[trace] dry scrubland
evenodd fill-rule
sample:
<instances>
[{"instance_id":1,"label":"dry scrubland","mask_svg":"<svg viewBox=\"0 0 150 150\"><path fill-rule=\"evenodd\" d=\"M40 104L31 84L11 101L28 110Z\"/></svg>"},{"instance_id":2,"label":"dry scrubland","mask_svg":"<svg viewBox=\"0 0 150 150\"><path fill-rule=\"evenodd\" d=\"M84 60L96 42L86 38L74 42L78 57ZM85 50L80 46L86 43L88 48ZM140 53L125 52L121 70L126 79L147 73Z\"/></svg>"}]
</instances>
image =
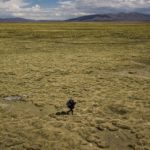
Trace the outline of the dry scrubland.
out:
<instances>
[{"instance_id":1,"label":"dry scrubland","mask_svg":"<svg viewBox=\"0 0 150 150\"><path fill-rule=\"evenodd\" d=\"M146 23L51 23L33 23L3 24L0 24L0 150L103 150L150 150L150 24ZM67 110L65 105L66 101L71 95L77 101L77 105L74 116L60 115L54 115L58 112ZM25 98L21 101L12 101L6 100L6 96L17 95Z\"/></svg>"}]
</instances>

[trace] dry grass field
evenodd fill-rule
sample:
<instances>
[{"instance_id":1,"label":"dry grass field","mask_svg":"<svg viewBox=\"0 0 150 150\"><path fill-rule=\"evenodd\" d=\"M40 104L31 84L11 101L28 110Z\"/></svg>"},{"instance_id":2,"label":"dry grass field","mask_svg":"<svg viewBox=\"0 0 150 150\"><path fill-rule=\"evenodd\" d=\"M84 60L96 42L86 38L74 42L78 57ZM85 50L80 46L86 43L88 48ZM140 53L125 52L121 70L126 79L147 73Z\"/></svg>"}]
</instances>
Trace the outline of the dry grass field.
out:
<instances>
[{"instance_id":1,"label":"dry grass field","mask_svg":"<svg viewBox=\"0 0 150 150\"><path fill-rule=\"evenodd\" d=\"M1 23L0 26L0 150L104 150L150 150L150 23L17 23ZM66 102L70 96L77 101L77 103L74 115L56 115L57 112L67 111ZM21 97L17 99L11 99L11 95Z\"/></svg>"}]
</instances>

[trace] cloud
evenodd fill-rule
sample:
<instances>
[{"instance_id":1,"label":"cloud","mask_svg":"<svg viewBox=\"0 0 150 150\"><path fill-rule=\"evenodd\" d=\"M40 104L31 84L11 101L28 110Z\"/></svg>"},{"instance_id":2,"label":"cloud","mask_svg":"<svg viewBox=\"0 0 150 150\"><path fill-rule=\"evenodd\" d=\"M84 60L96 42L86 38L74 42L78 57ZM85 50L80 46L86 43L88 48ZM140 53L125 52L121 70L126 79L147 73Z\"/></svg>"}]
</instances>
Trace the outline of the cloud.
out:
<instances>
[{"instance_id":1,"label":"cloud","mask_svg":"<svg viewBox=\"0 0 150 150\"><path fill-rule=\"evenodd\" d=\"M28 3L24 2L26 1L20 0L1 0L0 3L0 17L11 16L15 16L16 13L17 15L17 11L19 13L22 9L23 8L28 6Z\"/></svg>"},{"instance_id":2,"label":"cloud","mask_svg":"<svg viewBox=\"0 0 150 150\"><path fill-rule=\"evenodd\" d=\"M64 18L75 17L83 15L95 14L104 13L109 13L126 12L132 12L136 11L146 13L150 13L149 9L150 11L150 0L60 0L59 3L58 12L62 14L60 15Z\"/></svg>"},{"instance_id":3,"label":"cloud","mask_svg":"<svg viewBox=\"0 0 150 150\"><path fill-rule=\"evenodd\" d=\"M0 0L0 17L21 17L33 19L64 19L85 15L102 13L106 13L129 12L136 11L150 14L150 0L59 0L56 7L41 7L38 3L33 5L31 4L32 0Z\"/></svg>"}]
</instances>

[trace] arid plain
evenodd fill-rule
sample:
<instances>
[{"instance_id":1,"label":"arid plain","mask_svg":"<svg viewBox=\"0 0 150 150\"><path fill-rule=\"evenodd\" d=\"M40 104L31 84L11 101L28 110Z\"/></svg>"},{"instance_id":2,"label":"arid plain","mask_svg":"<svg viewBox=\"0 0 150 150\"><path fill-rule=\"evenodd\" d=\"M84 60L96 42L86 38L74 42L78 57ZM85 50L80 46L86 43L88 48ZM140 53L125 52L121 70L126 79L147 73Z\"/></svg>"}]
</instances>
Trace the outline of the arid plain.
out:
<instances>
[{"instance_id":1,"label":"arid plain","mask_svg":"<svg viewBox=\"0 0 150 150\"><path fill-rule=\"evenodd\" d=\"M103 150L150 150L150 23L58 23L1 23L0 26L0 150ZM77 103L74 115L55 115L60 112L67 111L66 102L71 96ZM17 99L11 97L21 97Z\"/></svg>"}]
</instances>

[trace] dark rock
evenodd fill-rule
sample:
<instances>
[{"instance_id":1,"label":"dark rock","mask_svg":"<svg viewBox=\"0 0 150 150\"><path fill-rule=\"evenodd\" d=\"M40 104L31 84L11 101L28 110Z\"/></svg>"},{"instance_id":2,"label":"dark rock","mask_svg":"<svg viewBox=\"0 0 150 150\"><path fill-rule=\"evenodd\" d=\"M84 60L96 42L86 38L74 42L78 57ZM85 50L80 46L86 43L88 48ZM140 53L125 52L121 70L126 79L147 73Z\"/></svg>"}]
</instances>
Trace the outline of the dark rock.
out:
<instances>
[{"instance_id":1,"label":"dark rock","mask_svg":"<svg viewBox=\"0 0 150 150\"><path fill-rule=\"evenodd\" d=\"M128 147L134 150L135 150L135 145L133 144L129 144Z\"/></svg>"},{"instance_id":2,"label":"dark rock","mask_svg":"<svg viewBox=\"0 0 150 150\"><path fill-rule=\"evenodd\" d=\"M135 74L137 72L130 71L127 73L131 74Z\"/></svg>"}]
</instances>

